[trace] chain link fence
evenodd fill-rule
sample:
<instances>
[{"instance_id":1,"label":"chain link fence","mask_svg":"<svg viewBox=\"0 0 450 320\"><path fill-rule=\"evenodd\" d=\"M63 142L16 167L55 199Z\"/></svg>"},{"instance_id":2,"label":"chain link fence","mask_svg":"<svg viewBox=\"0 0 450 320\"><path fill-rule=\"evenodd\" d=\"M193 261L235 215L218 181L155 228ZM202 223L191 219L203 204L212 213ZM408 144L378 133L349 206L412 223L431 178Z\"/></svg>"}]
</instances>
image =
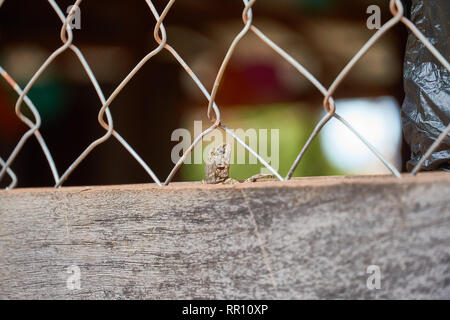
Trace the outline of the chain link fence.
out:
<instances>
[{"instance_id":1,"label":"chain link fence","mask_svg":"<svg viewBox=\"0 0 450 320\"><path fill-rule=\"evenodd\" d=\"M446 69L450 72L450 64L405 15L401 0L390 0L389 4L392 17L369 39L340 72L328 89L298 61L275 43L261 30L253 24L254 13L252 8L257 0L243 0L244 6L242 14L243 28L235 37L228 49L215 79L212 90L208 91L201 81L174 48L170 45L163 22L176 1L170 0L160 14L157 10L151 0L145 0L156 22L154 29L154 36L157 46L140 61L122 81L109 97L105 96L93 72L81 51L73 44L74 36L70 22L81 5L82 0L76 0L67 17L55 1L48 0L50 7L58 16L62 24L60 34L62 45L50 55L35 73L22 90L15 81L0 65L0 74L19 96L15 106L17 117L30 128L23 135L10 155L0 160L0 180L8 176L12 179L7 189L13 189L17 184L17 178L11 167L27 141L35 136L45 156L52 173L56 187L60 187L95 148L109 139L115 138L127 150L158 186L165 186L169 184L194 148L203 138L214 130L219 129L231 136L251 154L256 157L279 181L289 180L313 141L322 129L332 118L336 119L362 141L370 150L389 170L395 177L402 177L394 165L385 159L382 154L339 114L333 98L334 93L355 65L385 33L399 23L404 24L423 44ZM247 144L225 125L226 121L222 118L221 109L215 102L217 93L220 89L222 79L234 51L244 37L249 32L253 33L308 80L324 96L323 105L327 113L318 123L289 170L288 174L284 177ZM150 165L146 163L127 141L114 128L114 122L110 109L110 105L144 65L163 50L167 50L182 67L205 97L208 103L206 111L212 125L197 136L191 145L182 156L165 179L158 178L152 170ZM105 131L104 135L93 141L73 162L65 171L59 172L53 159L51 152L39 130L42 122L39 112L27 95L38 79L57 57L67 50L73 51L80 62L97 94L101 107L98 114L98 121ZM436 140L412 171L412 176L418 173L426 160L449 134L450 124ZM23 112L24 106L33 114L33 119L26 116ZM0 7L5 3L0 0Z\"/></svg>"}]
</instances>

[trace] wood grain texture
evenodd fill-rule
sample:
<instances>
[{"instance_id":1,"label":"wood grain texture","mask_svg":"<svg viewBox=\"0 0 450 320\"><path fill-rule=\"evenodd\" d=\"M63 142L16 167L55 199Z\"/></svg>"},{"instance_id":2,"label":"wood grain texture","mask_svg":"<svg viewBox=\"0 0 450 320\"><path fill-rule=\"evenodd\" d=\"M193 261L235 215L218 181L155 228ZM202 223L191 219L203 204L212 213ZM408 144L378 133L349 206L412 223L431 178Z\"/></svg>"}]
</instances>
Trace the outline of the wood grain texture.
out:
<instances>
[{"instance_id":1,"label":"wood grain texture","mask_svg":"<svg viewBox=\"0 0 450 320\"><path fill-rule=\"evenodd\" d=\"M192 298L261 299L352 298L361 299L384 298L450 298L450 173L431 173L399 180L386 176L317 178L298 179L287 182L260 182L227 186L176 183L164 188L148 185L46 189L26 189L0 192L0 298L67 299L188 299ZM366 285L368 275L365 271L369 265L379 265L382 277L380 290L369 290ZM65 284L68 278L67 267L77 265L81 271L81 290L69 290Z\"/></svg>"}]
</instances>

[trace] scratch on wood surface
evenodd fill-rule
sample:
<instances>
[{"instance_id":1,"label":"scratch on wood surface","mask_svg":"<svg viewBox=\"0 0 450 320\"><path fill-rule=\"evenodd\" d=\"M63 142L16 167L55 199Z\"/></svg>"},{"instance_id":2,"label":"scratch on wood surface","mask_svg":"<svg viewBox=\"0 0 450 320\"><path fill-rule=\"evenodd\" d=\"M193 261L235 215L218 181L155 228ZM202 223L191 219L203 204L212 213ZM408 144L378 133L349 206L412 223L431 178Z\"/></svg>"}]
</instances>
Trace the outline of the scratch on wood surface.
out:
<instances>
[{"instance_id":1,"label":"scratch on wood surface","mask_svg":"<svg viewBox=\"0 0 450 320\"><path fill-rule=\"evenodd\" d=\"M68 217L66 213L64 216L64 217L66 224L66 230L68 236L70 234L69 223Z\"/></svg>"},{"instance_id":2,"label":"scratch on wood surface","mask_svg":"<svg viewBox=\"0 0 450 320\"><path fill-rule=\"evenodd\" d=\"M247 207L250 214L251 220L254 227L254 230L259 242L259 243L265 263L268 269L274 289L277 290L277 284L273 274L272 268L268 253L267 252L264 246L262 238L259 232L259 229L254 215L247 197L243 189L241 189L242 194Z\"/></svg>"}]
</instances>

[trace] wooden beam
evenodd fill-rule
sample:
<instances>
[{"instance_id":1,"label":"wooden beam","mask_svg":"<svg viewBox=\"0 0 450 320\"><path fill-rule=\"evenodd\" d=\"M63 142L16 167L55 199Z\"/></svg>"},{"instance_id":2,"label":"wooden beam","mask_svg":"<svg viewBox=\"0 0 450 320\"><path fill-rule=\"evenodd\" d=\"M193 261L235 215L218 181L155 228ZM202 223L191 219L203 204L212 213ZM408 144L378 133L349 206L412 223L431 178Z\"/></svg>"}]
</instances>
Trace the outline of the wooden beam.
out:
<instances>
[{"instance_id":1,"label":"wooden beam","mask_svg":"<svg viewBox=\"0 0 450 320\"><path fill-rule=\"evenodd\" d=\"M52 189L25 189L0 192L0 298L70 299L79 298L171 299L208 298L244 299L367 298L450 298L450 173L428 173L399 180L392 177L378 176L304 178L282 183L273 181L224 186L213 186L194 183L176 183L164 188L147 185L87 187ZM381 288L372 290L367 288L367 267L377 265L381 273ZM80 272L80 289L76 289L76 272L78 267Z\"/></svg>"}]
</instances>

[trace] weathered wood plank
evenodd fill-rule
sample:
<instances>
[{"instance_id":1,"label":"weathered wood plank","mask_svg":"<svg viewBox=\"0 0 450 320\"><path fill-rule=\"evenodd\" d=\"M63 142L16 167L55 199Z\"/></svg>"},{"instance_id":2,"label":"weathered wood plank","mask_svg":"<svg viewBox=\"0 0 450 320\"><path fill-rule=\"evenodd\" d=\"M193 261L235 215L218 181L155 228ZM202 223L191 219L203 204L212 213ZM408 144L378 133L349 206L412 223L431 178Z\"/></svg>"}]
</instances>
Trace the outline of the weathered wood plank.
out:
<instances>
[{"instance_id":1,"label":"weathered wood plank","mask_svg":"<svg viewBox=\"0 0 450 320\"><path fill-rule=\"evenodd\" d=\"M0 192L0 298L83 298L147 298L151 299L204 298L278 298L289 299L324 298L450 298L450 174L446 173L423 174L416 178L406 177L400 181L390 177L347 177L299 179L288 182L263 182L225 186L177 183L162 189L152 185L48 189L26 189ZM366 285L368 265L379 265L381 272L381 290L369 290ZM80 267L81 290L69 290L66 284L69 275L66 271L71 264Z\"/></svg>"}]
</instances>

